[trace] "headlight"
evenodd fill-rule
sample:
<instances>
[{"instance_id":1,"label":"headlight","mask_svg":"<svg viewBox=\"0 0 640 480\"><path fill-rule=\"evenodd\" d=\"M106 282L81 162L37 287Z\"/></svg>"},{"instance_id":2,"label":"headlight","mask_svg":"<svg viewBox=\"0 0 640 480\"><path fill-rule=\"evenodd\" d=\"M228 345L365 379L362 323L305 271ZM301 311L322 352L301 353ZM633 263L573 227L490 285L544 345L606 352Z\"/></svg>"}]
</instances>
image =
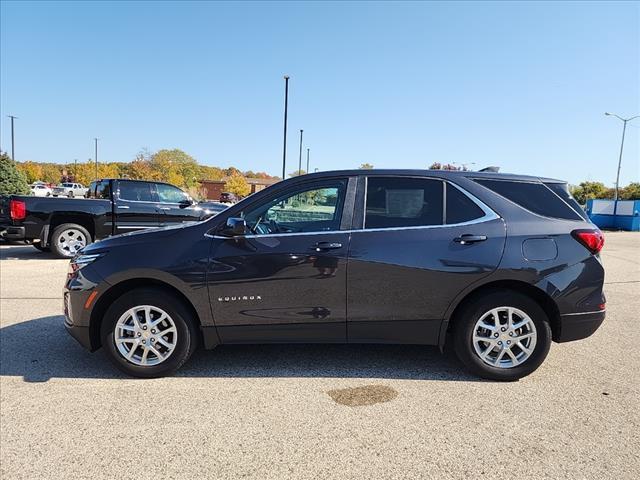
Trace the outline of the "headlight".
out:
<instances>
[{"instance_id":1,"label":"headlight","mask_svg":"<svg viewBox=\"0 0 640 480\"><path fill-rule=\"evenodd\" d=\"M79 255L71 260L70 265L70 272L75 272L88 265L104 255L104 253L100 253L96 254L83 254Z\"/></svg>"}]
</instances>

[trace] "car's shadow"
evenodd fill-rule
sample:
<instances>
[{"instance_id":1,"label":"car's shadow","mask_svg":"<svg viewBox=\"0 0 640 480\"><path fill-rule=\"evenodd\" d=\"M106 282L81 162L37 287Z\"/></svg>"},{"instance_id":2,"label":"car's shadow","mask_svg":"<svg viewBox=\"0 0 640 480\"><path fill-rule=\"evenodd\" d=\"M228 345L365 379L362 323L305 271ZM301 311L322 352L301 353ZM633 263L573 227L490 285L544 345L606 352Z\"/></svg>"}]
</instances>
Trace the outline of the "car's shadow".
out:
<instances>
[{"instance_id":1,"label":"car's shadow","mask_svg":"<svg viewBox=\"0 0 640 480\"><path fill-rule=\"evenodd\" d=\"M0 260L59 260L68 261L68 259L61 259L50 252L46 252L40 251L31 245L20 245L2 244L0 247Z\"/></svg>"},{"instance_id":2,"label":"car's shadow","mask_svg":"<svg viewBox=\"0 0 640 480\"><path fill-rule=\"evenodd\" d=\"M478 381L476 377L466 373L461 365L450 355L441 355L436 347L396 345L308 345L247 345L221 346L211 351L199 350L176 375L180 377L324 377L470 381ZM76 378L105 379L128 378L113 367L102 350L92 354L86 351L69 336L63 328L63 316L50 316L10 325L0 329L0 376L18 376L29 382L45 382L52 378Z\"/></svg>"}]
</instances>

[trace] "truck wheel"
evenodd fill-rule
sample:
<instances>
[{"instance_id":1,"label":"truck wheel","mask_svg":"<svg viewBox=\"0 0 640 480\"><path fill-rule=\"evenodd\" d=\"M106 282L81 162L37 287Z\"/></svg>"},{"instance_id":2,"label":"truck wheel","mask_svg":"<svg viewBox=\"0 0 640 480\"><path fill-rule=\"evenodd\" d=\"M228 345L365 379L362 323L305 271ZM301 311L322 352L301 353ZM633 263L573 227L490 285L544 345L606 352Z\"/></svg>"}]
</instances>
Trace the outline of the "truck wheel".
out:
<instances>
[{"instance_id":1,"label":"truck wheel","mask_svg":"<svg viewBox=\"0 0 640 480\"><path fill-rule=\"evenodd\" d=\"M104 315L101 327L101 335L102 345L111 361L121 370L129 375L145 378L151 378L169 375L179 369L189 358L198 344L198 331L195 319L181 300L163 289L151 288L140 288L126 293L114 301Z\"/></svg>"},{"instance_id":2,"label":"truck wheel","mask_svg":"<svg viewBox=\"0 0 640 480\"><path fill-rule=\"evenodd\" d=\"M50 246L53 253L60 258L71 258L83 248L92 242L91 236L85 228L77 224L67 223L56 227L51 238Z\"/></svg>"},{"instance_id":3,"label":"truck wheel","mask_svg":"<svg viewBox=\"0 0 640 480\"><path fill-rule=\"evenodd\" d=\"M39 242L38 242L31 244L38 250L44 252L50 252L52 248L48 247L43 247L41 243Z\"/></svg>"},{"instance_id":4,"label":"truck wheel","mask_svg":"<svg viewBox=\"0 0 640 480\"><path fill-rule=\"evenodd\" d=\"M74 193L71 191L70 191L67 196L69 197L67 198L74 198Z\"/></svg>"}]
</instances>

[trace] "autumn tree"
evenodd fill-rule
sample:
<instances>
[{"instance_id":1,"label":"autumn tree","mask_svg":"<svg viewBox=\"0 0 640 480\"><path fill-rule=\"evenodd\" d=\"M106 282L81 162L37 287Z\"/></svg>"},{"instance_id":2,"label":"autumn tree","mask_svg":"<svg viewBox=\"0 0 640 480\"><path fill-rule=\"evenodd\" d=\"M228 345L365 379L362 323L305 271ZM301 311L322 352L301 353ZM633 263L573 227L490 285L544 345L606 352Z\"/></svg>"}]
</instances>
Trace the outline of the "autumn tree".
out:
<instances>
[{"instance_id":1,"label":"autumn tree","mask_svg":"<svg viewBox=\"0 0 640 480\"><path fill-rule=\"evenodd\" d=\"M375 167L372 164L368 163L362 163L359 168L360 169L372 169Z\"/></svg>"},{"instance_id":2,"label":"autumn tree","mask_svg":"<svg viewBox=\"0 0 640 480\"><path fill-rule=\"evenodd\" d=\"M289 172L289 177L295 177L299 176L304 175L307 173L305 170L296 170L290 173Z\"/></svg>"},{"instance_id":3,"label":"autumn tree","mask_svg":"<svg viewBox=\"0 0 640 480\"><path fill-rule=\"evenodd\" d=\"M162 181L186 188L197 186L200 174L200 169L195 159L181 150L177 149L171 150L161 150L152 155L150 161L150 165L154 175L152 179Z\"/></svg>"},{"instance_id":4,"label":"autumn tree","mask_svg":"<svg viewBox=\"0 0 640 480\"><path fill-rule=\"evenodd\" d=\"M251 188L246 179L242 175L238 174L230 175L225 184L225 191L232 193L240 197L246 196L251 192Z\"/></svg>"}]
</instances>

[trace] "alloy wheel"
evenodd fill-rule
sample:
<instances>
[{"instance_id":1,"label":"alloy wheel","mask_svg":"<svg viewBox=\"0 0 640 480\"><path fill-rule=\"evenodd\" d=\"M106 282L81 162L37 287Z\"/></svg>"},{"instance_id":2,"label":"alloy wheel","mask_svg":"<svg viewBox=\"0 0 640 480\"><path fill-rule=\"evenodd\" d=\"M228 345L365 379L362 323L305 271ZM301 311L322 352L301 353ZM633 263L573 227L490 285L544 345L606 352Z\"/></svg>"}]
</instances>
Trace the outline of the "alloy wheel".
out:
<instances>
[{"instance_id":1,"label":"alloy wheel","mask_svg":"<svg viewBox=\"0 0 640 480\"><path fill-rule=\"evenodd\" d=\"M533 320L523 311L514 307L503 306L491 309L482 315L474 326L472 342L476 353L484 363L497 368L511 368L523 364L533 353L537 340L537 332Z\"/></svg>"},{"instance_id":2,"label":"alloy wheel","mask_svg":"<svg viewBox=\"0 0 640 480\"><path fill-rule=\"evenodd\" d=\"M115 326L114 333L114 341L118 351L127 361L140 366L151 366L160 364L169 358L176 348L177 340L177 330L173 319L163 310L157 307L149 305L140 305L129 309L121 315Z\"/></svg>"},{"instance_id":3,"label":"alloy wheel","mask_svg":"<svg viewBox=\"0 0 640 480\"><path fill-rule=\"evenodd\" d=\"M84 234L78 229L71 228L66 230L61 233L57 240L57 244L61 252L66 256L71 257L87 245L87 240Z\"/></svg>"}]
</instances>

